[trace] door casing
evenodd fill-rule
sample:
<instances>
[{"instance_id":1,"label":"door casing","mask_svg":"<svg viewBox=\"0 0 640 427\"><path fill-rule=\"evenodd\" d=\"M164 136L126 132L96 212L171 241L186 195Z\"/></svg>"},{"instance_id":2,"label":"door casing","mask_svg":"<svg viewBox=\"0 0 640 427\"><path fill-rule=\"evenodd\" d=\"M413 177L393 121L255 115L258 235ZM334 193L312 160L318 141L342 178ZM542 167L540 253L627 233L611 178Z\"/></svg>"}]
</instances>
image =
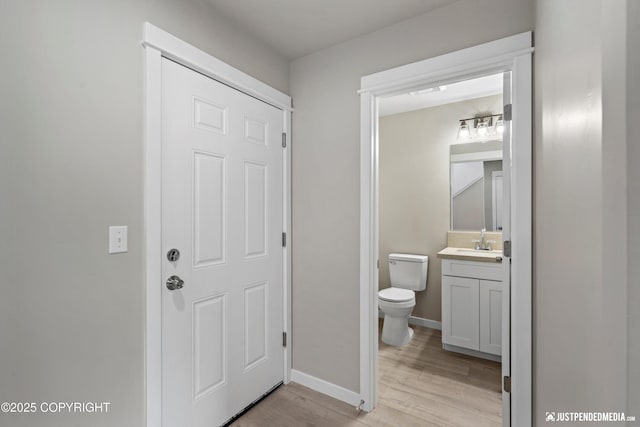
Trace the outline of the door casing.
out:
<instances>
[{"instance_id":1,"label":"door casing","mask_svg":"<svg viewBox=\"0 0 640 427\"><path fill-rule=\"evenodd\" d=\"M371 411L375 407L377 394L378 316L377 297L378 275L378 98L495 73L511 72L513 117L511 138L514 142L511 153L512 164L511 201L511 232L512 250L510 306L511 310L510 351L511 368L510 419L504 424L527 427L532 423L532 60L533 48L531 31L361 77L360 100L361 104L360 223L360 392L364 410Z\"/></svg>"},{"instance_id":2,"label":"door casing","mask_svg":"<svg viewBox=\"0 0 640 427\"><path fill-rule=\"evenodd\" d=\"M287 147L283 149L283 231L291 236L291 97L273 88L145 21L142 45L145 50L144 89L144 236L143 240L145 267L145 407L146 427L162 426L162 404L161 299L162 282L161 271L161 181L162 176L161 123L161 59L167 58L280 109L287 140ZM284 300L283 331L291 338L291 248L287 244L283 259ZM291 372L291 346L290 338L284 353L284 383L289 383Z\"/></svg>"}]
</instances>

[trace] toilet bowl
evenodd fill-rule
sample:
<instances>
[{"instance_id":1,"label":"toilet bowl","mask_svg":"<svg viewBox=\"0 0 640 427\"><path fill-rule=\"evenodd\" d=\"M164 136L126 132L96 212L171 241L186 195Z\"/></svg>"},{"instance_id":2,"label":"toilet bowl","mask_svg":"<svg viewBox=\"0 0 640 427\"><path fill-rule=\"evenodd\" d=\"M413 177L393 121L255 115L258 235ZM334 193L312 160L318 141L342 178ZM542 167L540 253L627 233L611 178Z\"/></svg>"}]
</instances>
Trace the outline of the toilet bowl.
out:
<instances>
[{"instance_id":1,"label":"toilet bowl","mask_svg":"<svg viewBox=\"0 0 640 427\"><path fill-rule=\"evenodd\" d=\"M384 343L394 346L402 346L408 343L413 337L413 331L408 325L408 319L415 305L415 295L413 291L405 289L395 288L392 287L379 291L378 296L379 309L385 314L381 339Z\"/></svg>"},{"instance_id":2,"label":"toilet bowl","mask_svg":"<svg viewBox=\"0 0 640 427\"><path fill-rule=\"evenodd\" d=\"M405 254L393 253L388 256L391 287L378 291L378 307L384 314L384 320L381 340L388 345L399 346L407 344L413 338L413 331L408 325L408 320L416 303L414 291L421 291L426 289L428 266L428 257L424 255Z\"/></svg>"}]
</instances>

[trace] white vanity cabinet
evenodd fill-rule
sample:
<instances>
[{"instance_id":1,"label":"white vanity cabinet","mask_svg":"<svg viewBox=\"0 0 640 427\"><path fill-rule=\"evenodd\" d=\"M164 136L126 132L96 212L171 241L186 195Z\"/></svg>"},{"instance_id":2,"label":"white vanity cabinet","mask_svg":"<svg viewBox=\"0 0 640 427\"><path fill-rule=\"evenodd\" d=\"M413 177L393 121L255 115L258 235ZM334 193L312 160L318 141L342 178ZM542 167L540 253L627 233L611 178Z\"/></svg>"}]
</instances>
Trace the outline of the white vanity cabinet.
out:
<instances>
[{"instance_id":1,"label":"white vanity cabinet","mask_svg":"<svg viewBox=\"0 0 640 427\"><path fill-rule=\"evenodd\" d=\"M494 355L501 355L502 317L502 264L494 262L483 262L452 259L442 259L442 341L445 349L457 351L461 348Z\"/></svg>"}]
</instances>

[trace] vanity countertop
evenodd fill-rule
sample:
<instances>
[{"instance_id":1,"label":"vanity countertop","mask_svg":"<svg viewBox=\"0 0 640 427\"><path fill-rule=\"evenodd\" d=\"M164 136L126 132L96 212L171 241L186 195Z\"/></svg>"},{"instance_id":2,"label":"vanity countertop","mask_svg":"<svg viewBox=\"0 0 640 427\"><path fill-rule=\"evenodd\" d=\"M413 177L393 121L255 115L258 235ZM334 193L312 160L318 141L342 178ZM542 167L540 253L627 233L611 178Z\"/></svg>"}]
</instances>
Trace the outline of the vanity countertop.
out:
<instances>
[{"instance_id":1,"label":"vanity countertop","mask_svg":"<svg viewBox=\"0 0 640 427\"><path fill-rule=\"evenodd\" d=\"M486 262L502 262L502 257L503 255L502 250L493 250L489 251L483 250L477 250L470 248L447 247L439 252L437 254L439 258Z\"/></svg>"}]
</instances>

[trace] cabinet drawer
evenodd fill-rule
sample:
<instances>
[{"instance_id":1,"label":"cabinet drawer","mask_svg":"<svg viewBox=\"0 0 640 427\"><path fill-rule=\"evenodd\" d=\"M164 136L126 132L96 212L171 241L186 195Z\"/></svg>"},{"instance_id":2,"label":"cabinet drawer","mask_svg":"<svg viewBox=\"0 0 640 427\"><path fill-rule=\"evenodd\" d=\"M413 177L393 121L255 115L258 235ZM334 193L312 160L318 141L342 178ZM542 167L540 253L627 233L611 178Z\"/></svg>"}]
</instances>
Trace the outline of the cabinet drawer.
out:
<instances>
[{"instance_id":1,"label":"cabinet drawer","mask_svg":"<svg viewBox=\"0 0 640 427\"><path fill-rule=\"evenodd\" d=\"M461 277L465 277L488 280L501 281L502 279L502 264L450 259L442 259L442 275Z\"/></svg>"}]
</instances>

